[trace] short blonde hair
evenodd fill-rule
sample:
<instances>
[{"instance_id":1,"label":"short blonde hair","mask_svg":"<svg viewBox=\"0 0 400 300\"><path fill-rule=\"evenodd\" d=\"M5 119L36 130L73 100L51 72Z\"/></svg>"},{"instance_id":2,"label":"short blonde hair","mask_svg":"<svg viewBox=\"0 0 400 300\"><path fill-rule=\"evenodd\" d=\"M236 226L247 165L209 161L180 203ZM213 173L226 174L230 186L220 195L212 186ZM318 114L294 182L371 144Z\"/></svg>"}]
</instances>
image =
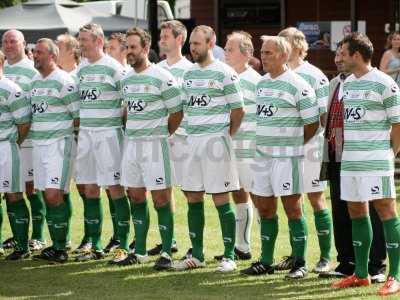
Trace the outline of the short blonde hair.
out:
<instances>
[{"instance_id":1,"label":"short blonde hair","mask_svg":"<svg viewBox=\"0 0 400 300\"><path fill-rule=\"evenodd\" d=\"M75 61L78 63L79 63L80 59L80 52L79 43L77 39L75 37L68 33L66 33L57 36L57 42L61 42L65 44L66 49L73 52Z\"/></svg>"},{"instance_id":2,"label":"short blonde hair","mask_svg":"<svg viewBox=\"0 0 400 300\"><path fill-rule=\"evenodd\" d=\"M274 43L280 53L285 54L289 57L292 49L290 44L284 37L278 36L272 36L264 35L260 37L264 44L265 43L270 41Z\"/></svg>"},{"instance_id":3,"label":"short blonde hair","mask_svg":"<svg viewBox=\"0 0 400 300\"><path fill-rule=\"evenodd\" d=\"M55 42L52 40L48 38L42 38L37 41L37 44L42 43L46 44L47 47L49 52L57 58L59 55L59 49Z\"/></svg>"},{"instance_id":4,"label":"short blonde hair","mask_svg":"<svg viewBox=\"0 0 400 300\"><path fill-rule=\"evenodd\" d=\"M278 35L279 36L286 38L291 45L292 49L295 50L299 50L300 52L300 56L303 60L306 57L308 52L309 46L307 42L306 38L303 32L294 27L288 27L280 32Z\"/></svg>"},{"instance_id":5,"label":"short blonde hair","mask_svg":"<svg viewBox=\"0 0 400 300\"><path fill-rule=\"evenodd\" d=\"M162 23L160 29L171 29L173 35L176 39L179 35L182 35L183 44L184 44L187 38L187 30L183 23L177 20L170 20Z\"/></svg>"},{"instance_id":6,"label":"short blonde hair","mask_svg":"<svg viewBox=\"0 0 400 300\"><path fill-rule=\"evenodd\" d=\"M248 33L244 31L235 31L233 32L227 36L227 40L234 39L238 40L239 44L239 48L241 53L244 54L247 52L252 56L254 52L254 49L252 41L252 36Z\"/></svg>"},{"instance_id":7,"label":"short blonde hair","mask_svg":"<svg viewBox=\"0 0 400 300\"><path fill-rule=\"evenodd\" d=\"M206 41L207 43L211 41L212 40L216 41L216 35L214 31L210 26L204 25L198 25L193 29L192 33L195 32L201 32L205 35Z\"/></svg>"},{"instance_id":8,"label":"short blonde hair","mask_svg":"<svg viewBox=\"0 0 400 300\"><path fill-rule=\"evenodd\" d=\"M102 27L99 25L94 23L90 23L83 26L79 29L79 32L89 32L93 37L95 39L99 38L103 40L104 42L105 38L104 33Z\"/></svg>"}]
</instances>

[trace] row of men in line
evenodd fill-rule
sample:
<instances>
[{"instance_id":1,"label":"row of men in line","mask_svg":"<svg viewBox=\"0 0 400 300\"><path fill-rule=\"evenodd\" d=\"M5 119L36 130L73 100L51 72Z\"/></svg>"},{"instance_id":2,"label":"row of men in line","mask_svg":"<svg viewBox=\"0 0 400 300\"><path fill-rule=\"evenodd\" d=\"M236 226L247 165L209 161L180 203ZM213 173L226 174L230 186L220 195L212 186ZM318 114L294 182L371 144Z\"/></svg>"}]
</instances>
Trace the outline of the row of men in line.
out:
<instances>
[{"instance_id":1,"label":"row of men in line","mask_svg":"<svg viewBox=\"0 0 400 300\"><path fill-rule=\"evenodd\" d=\"M34 53L35 65L41 74L40 80L34 78L29 91L33 114L30 134L33 144L35 189L45 190L45 199L49 209L46 216L54 245L40 254L40 258L62 261L66 259L65 247L68 218L63 192L67 190L74 144L72 140L72 121L77 125L76 92L80 93L80 126L76 164L76 182L84 186L82 195L90 206L85 212L85 222L94 249L79 257L84 260L104 256L100 242L101 224L101 210L99 198L99 186L107 186L116 209L117 231L120 247L111 263L122 265L145 262L147 258L145 243L148 227L148 212L146 198L146 189L151 191L158 214L162 248L161 256L155 265L156 269L174 268L180 270L204 266L203 246L204 208L202 202L204 192L211 193L219 213L225 249L218 271L225 272L234 270L235 216L229 204L228 192L243 188L242 192L251 191L261 218L262 259L243 272L247 274L272 273L273 251L277 232L276 197L281 196L289 221L294 262L287 277L300 278L306 276L305 259L307 231L301 207L301 194L306 191L315 209L316 222L321 249L321 260L314 270L329 265L331 221L323 199L324 185L319 182L320 158L309 157L309 152L317 152L322 143L319 119L325 120L328 81L319 70L302 60L302 47L297 48L298 73L308 80L313 86L286 66L291 50L289 39L295 46L297 30L291 28L283 31L278 38L264 36L261 52L263 65L268 74L262 79L249 69L243 56L241 69L236 65L237 72L212 57L214 33L210 27L199 26L192 32L190 40L191 54L197 63L182 72L179 84L170 73L149 63L147 56L151 41L146 31L135 28L127 32L128 53L127 60L134 70L120 77L108 67L115 63L102 53L104 35L98 26L91 24L82 28L79 34L80 45L86 59L77 70L78 84L51 76L59 73L55 65L57 47L49 40L43 39L38 42ZM390 146L370 144L349 135L350 155L342 163L343 189L342 198L351 201L392 198L394 194L393 176L388 176L393 169L390 163ZM190 235L193 247L192 252L182 261L172 264L173 216L171 208L171 188L174 166L181 177L179 182L189 202L188 218ZM384 87L363 97L377 98L376 93L385 98L379 110L388 105L388 116L384 126L378 128L382 137L387 138L389 120L396 124L398 92L385 76L380 83ZM231 35L226 46L227 61L232 51L232 66L238 63L238 54L245 56L252 53L251 40L247 34L240 32ZM363 133L370 124L359 125L369 109L367 100L363 107L346 107L346 121L355 122L355 129ZM132 207L136 238L135 252L128 255L129 205L119 182L122 173L121 184L127 188ZM365 163L359 159L369 147L379 147L381 159ZM123 144L121 125L120 90L126 105L126 139ZM369 181L363 182L354 192L354 182L359 182L359 172L367 169ZM173 134L170 143L165 139L177 129L183 116L182 109L186 117L181 128L182 133ZM176 145L185 159L170 159L171 153ZM166 27L174 38L183 40L183 33L174 34L174 22ZM373 196L366 196L366 184L378 187ZM360 94L350 89L343 94L349 98L360 98ZM240 126L245 104L249 120ZM231 135L242 148L232 146ZM353 39L362 45L362 37L354 35ZM46 112L51 105L56 109L46 117ZM20 125L20 140L26 133ZM372 171L377 171L377 178L371 180ZM58 98L62 105L50 102ZM235 164L233 148L239 161ZM118 159L123 153L122 168Z\"/></svg>"}]
</instances>

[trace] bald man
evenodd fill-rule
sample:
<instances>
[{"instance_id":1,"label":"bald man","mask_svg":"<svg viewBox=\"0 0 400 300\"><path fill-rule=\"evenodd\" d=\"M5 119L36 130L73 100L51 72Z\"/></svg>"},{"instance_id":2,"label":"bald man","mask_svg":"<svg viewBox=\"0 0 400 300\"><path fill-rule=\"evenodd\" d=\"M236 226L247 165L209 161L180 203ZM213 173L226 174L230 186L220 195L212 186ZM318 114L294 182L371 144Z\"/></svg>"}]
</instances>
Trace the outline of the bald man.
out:
<instances>
[{"instance_id":1,"label":"bald man","mask_svg":"<svg viewBox=\"0 0 400 300\"><path fill-rule=\"evenodd\" d=\"M23 33L17 30L9 30L2 35L2 49L7 59L4 65L4 76L18 85L26 95L30 89L32 78L38 73L33 66L33 62L26 57L25 52L25 46L26 44ZM30 203L32 220L32 234L28 244L32 251L43 249L46 244L44 237L45 205L41 193L35 193L34 189L33 180L32 149L32 143L28 134L27 139L21 145L21 158L22 168L21 179L25 184L25 193ZM11 238L4 242L5 248L15 247L15 240ZM10 213L9 218L11 226L15 221ZM27 101L29 101L29 97L26 97Z\"/></svg>"}]
</instances>

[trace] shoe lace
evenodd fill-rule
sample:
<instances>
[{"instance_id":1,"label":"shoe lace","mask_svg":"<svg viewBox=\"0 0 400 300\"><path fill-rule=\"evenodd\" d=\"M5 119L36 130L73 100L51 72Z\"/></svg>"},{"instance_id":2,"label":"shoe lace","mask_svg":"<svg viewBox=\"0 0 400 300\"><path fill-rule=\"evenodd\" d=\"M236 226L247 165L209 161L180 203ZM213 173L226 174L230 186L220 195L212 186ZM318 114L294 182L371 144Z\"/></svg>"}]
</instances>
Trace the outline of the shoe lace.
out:
<instances>
[{"instance_id":1,"label":"shoe lace","mask_svg":"<svg viewBox=\"0 0 400 300\"><path fill-rule=\"evenodd\" d=\"M385 283L384 286L384 288L391 288L394 283L395 283L395 279L392 277L388 277L388 278Z\"/></svg>"}]
</instances>

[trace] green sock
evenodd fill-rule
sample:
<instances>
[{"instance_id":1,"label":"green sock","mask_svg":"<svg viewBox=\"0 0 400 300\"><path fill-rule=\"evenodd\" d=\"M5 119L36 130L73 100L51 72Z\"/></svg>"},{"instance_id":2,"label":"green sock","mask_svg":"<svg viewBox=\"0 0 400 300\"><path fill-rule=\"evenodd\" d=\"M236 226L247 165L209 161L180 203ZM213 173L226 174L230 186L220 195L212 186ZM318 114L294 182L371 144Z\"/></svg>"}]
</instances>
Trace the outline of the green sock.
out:
<instances>
[{"instance_id":1,"label":"green sock","mask_svg":"<svg viewBox=\"0 0 400 300\"><path fill-rule=\"evenodd\" d=\"M330 256L332 236L332 219L330 213L328 209L324 209L314 213L314 218L319 244L321 254L321 258L326 258L324 259L330 260Z\"/></svg>"},{"instance_id":2,"label":"green sock","mask_svg":"<svg viewBox=\"0 0 400 300\"><path fill-rule=\"evenodd\" d=\"M85 213L85 222L87 225L88 234L92 241L92 248L97 251L103 250L101 239L102 228L103 220L103 216L102 203L100 198L94 198L92 199L86 199L87 203L87 208L84 213Z\"/></svg>"},{"instance_id":3,"label":"green sock","mask_svg":"<svg viewBox=\"0 0 400 300\"><path fill-rule=\"evenodd\" d=\"M224 257L234 260L234 255L235 237L236 223L235 214L231 207L230 202L216 207L218 211L222 234L224 246L225 246Z\"/></svg>"},{"instance_id":4,"label":"green sock","mask_svg":"<svg viewBox=\"0 0 400 300\"><path fill-rule=\"evenodd\" d=\"M2 197L0 194L0 248L2 248L2 242L3 244L2 236L2 232L3 216L3 212L2 201Z\"/></svg>"},{"instance_id":5,"label":"green sock","mask_svg":"<svg viewBox=\"0 0 400 300\"><path fill-rule=\"evenodd\" d=\"M168 202L162 207L156 208L158 216L158 223L162 244L162 252L165 252L171 255L171 249L174 230L174 217L172 213L170 202Z\"/></svg>"},{"instance_id":6,"label":"green sock","mask_svg":"<svg viewBox=\"0 0 400 300\"><path fill-rule=\"evenodd\" d=\"M65 193L63 198L65 203L67 212L68 214L67 216L68 218L66 232L66 239L67 243L71 241L71 226L73 210L73 207L70 195L70 193Z\"/></svg>"},{"instance_id":7,"label":"green sock","mask_svg":"<svg viewBox=\"0 0 400 300\"><path fill-rule=\"evenodd\" d=\"M30 203L31 208L32 222L32 233L31 238L37 240L44 241L44 230L45 220L46 208L43 197L42 192L38 191L38 192L28 196L27 197Z\"/></svg>"},{"instance_id":8,"label":"green sock","mask_svg":"<svg viewBox=\"0 0 400 300\"><path fill-rule=\"evenodd\" d=\"M306 252L307 248L307 243L308 231L306 222L304 217L302 217L302 218L294 220L289 220L289 226L290 230L292 233L292 241L294 256L296 260L305 261Z\"/></svg>"},{"instance_id":9,"label":"green sock","mask_svg":"<svg viewBox=\"0 0 400 300\"><path fill-rule=\"evenodd\" d=\"M126 196L112 201L115 211L115 220L117 227L117 237L116 239L120 241L120 248L124 249L128 251L129 249L129 244L128 240L130 228L130 215L129 202ZM115 233L115 227L114 229L114 235ZM111 211L111 205L110 208ZM114 223L114 218L113 221Z\"/></svg>"},{"instance_id":10,"label":"green sock","mask_svg":"<svg viewBox=\"0 0 400 300\"><path fill-rule=\"evenodd\" d=\"M116 210L115 204L113 200L110 198L108 198L110 215L111 215L113 230L113 235L112 239L117 240L118 240L118 223L116 215L117 215Z\"/></svg>"},{"instance_id":11,"label":"green sock","mask_svg":"<svg viewBox=\"0 0 400 300\"><path fill-rule=\"evenodd\" d=\"M52 228L54 240L53 241L53 245L56 250L65 250L67 239L67 235L69 216L69 209L67 204L64 202L56 206L49 206L49 214L51 215L51 219L53 224Z\"/></svg>"},{"instance_id":12,"label":"green sock","mask_svg":"<svg viewBox=\"0 0 400 300\"><path fill-rule=\"evenodd\" d=\"M9 202L7 205L10 211L14 213L14 230L13 235L17 243L17 248L26 251L28 250L28 244L29 222L29 212L28 208L24 199L22 198L13 203Z\"/></svg>"},{"instance_id":13,"label":"green sock","mask_svg":"<svg viewBox=\"0 0 400 300\"><path fill-rule=\"evenodd\" d=\"M146 199L143 203L131 203L132 211L132 221L134 225L136 241L135 248L135 253L142 255L146 255L147 252L146 247L146 241L149 228L150 219L148 206Z\"/></svg>"},{"instance_id":14,"label":"green sock","mask_svg":"<svg viewBox=\"0 0 400 300\"><path fill-rule=\"evenodd\" d=\"M204 215L204 202L199 202L197 203L188 203L188 214L187 212L188 222L189 234L192 245L192 256L204 262L203 247L203 235L205 218Z\"/></svg>"},{"instance_id":15,"label":"green sock","mask_svg":"<svg viewBox=\"0 0 400 300\"><path fill-rule=\"evenodd\" d=\"M260 261L264 264L272 266L274 259L274 254L275 244L278 233L278 217L276 216L271 219L261 217L261 257Z\"/></svg>"},{"instance_id":16,"label":"green sock","mask_svg":"<svg viewBox=\"0 0 400 300\"><path fill-rule=\"evenodd\" d=\"M369 215L361 218L352 219L352 235L353 245L355 257L355 275L359 278L368 278L368 264L370 249L372 241L373 236L372 227Z\"/></svg>"},{"instance_id":17,"label":"green sock","mask_svg":"<svg viewBox=\"0 0 400 300\"><path fill-rule=\"evenodd\" d=\"M88 225L86 221L84 221L84 235L82 240L85 242L91 242L92 240L89 234L89 229ZM89 209L88 206L88 201L84 195L81 195L81 197L83 201L83 208L84 218L85 220L87 210Z\"/></svg>"},{"instance_id":18,"label":"green sock","mask_svg":"<svg viewBox=\"0 0 400 300\"><path fill-rule=\"evenodd\" d=\"M6 203L7 213L11 230L13 235L14 235L15 230L15 213L12 208L12 205L11 208L8 201L6 201Z\"/></svg>"},{"instance_id":19,"label":"green sock","mask_svg":"<svg viewBox=\"0 0 400 300\"><path fill-rule=\"evenodd\" d=\"M48 228L49 233L51 241L53 242L53 247L54 245L55 238L54 231L53 220L53 216L51 208L47 202L46 205L46 213L45 217Z\"/></svg>"},{"instance_id":20,"label":"green sock","mask_svg":"<svg viewBox=\"0 0 400 300\"><path fill-rule=\"evenodd\" d=\"M400 244L400 220L397 216L395 218L384 221L383 222L385 237L386 244L389 260L389 276L393 277L400 282L400 248L399 250Z\"/></svg>"}]
</instances>

